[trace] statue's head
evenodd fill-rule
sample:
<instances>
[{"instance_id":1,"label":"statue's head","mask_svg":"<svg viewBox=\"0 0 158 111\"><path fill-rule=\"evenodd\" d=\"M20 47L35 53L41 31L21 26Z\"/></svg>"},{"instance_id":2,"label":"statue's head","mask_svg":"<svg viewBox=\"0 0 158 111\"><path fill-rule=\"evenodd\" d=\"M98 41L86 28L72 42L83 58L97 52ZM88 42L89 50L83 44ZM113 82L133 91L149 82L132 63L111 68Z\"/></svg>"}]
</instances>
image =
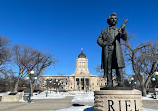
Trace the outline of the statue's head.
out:
<instances>
[{"instance_id":1,"label":"statue's head","mask_svg":"<svg viewBox=\"0 0 158 111\"><path fill-rule=\"evenodd\" d=\"M115 26L117 23L118 18L117 17L116 13L113 13L108 17L107 22L110 26Z\"/></svg>"}]
</instances>

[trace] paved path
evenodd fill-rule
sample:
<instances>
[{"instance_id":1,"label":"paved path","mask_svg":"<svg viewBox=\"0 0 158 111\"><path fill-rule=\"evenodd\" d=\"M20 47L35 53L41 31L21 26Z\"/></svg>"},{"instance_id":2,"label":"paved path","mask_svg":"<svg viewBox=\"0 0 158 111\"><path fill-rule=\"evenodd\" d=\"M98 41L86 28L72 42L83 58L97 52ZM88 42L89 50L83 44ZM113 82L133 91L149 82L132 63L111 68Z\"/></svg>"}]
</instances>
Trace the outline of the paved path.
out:
<instances>
[{"instance_id":1,"label":"paved path","mask_svg":"<svg viewBox=\"0 0 158 111\"><path fill-rule=\"evenodd\" d=\"M73 104L86 105L93 106L93 103L72 103L71 101L73 98L73 96L67 96L66 98L62 99L47 99L43 100L45 99L39 100L33 100L33 103L26 103L28 102L24 103L25 102L21 103L6 103L0 102L0 111L47 111L61 109L68 108L72 106ZM158 100L143 100L143 107L146 108L153 109L157 109L158 111Z\"/></svg>"},{"instance_id":2,"label":"paved path","mask_svg":"<svg viewBox=\"0 0 158 111\"><path fill-rule=\"evenodd\" d=\"M47 111L60 109L67 108L71 107L72 105L71 101L73 97L71 96L69 96L63 99L49 99L45 100L47 99L43 100L45 99L39 100L33 100L34 103L4 103L0 102L0 111Z\"/></svg>"},{"instance_id":3,"label":"paved path","mask_svg":"<svg viewBox=\"0 0 158 111\"><path fill-rule=\"evenodd\" d=\"M158 111L158 100L143 100L142 103L143 103L143 107L146 108L153 109L157 109Z\"/></svg>"}]
</instances>

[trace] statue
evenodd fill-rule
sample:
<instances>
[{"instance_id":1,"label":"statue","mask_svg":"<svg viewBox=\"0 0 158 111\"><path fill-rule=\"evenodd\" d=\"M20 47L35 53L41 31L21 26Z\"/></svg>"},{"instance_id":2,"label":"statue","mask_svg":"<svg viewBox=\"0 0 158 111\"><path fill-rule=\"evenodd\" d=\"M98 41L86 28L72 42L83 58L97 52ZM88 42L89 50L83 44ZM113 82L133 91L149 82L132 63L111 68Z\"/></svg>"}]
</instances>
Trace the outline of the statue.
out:
<instances>
[{"instance_id":1,"label":"statue","mask_svg":"<svg viewBox=\"0 0 158 111\"><path fill-rule=\"evenodd\" d=\"M124 40L125 42L127 39L127 34L125 29L125 25L128 21L129 20L124 20L124 23L122 24L120 29L115 26L117 22L118 19L116 13L113 13L108 17L107 22L109 25L110 26L105 29L103 29L97 40L98 45L101 47L102 47L102 53L101 64L101 68L104 69L104 78L107 78L107 86L105 87L113 87L112 73L112 69L115 69L116 71L117 80L118 84L118 87L122 87L124 86L123 79L122 68L125 68L124 57L123 59L122 49L120 43L120 39Z\"/></svg>"}]
</instances>

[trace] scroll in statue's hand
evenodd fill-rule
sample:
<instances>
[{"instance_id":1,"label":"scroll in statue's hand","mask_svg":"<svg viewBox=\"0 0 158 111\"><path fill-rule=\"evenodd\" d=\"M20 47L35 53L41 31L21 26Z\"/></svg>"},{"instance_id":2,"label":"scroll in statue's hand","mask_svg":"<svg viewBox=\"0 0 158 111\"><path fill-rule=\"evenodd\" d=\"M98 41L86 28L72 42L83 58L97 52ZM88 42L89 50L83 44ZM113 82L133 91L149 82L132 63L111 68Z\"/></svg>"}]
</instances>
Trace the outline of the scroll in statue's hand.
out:
<instances>
[{"instance_id":1,"label":"scroll in statue's hand","mask_svg":"<svg viewBox=\"0 0 158 111\"><path fill-rule=\"evenodd\" d=\"M119 28L119 33L122 34L124 34L126 32L125 27L125 26L128 21L128 19L125 19L122 25L121 26L120 30Z\"/></svg>"}]
</instances>

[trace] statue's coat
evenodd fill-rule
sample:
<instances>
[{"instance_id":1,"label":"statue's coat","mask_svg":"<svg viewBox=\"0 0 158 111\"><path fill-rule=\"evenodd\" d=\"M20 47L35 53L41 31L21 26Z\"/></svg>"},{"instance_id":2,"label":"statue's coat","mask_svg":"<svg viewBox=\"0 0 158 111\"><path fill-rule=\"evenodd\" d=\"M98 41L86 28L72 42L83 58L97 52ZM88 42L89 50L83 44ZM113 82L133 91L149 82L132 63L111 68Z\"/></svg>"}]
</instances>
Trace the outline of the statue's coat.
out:
<instances>
[{"instance_id":1,"label":"statue's coat","mask_svg":"<svg viewBox=\"0 0 158 111\"><path fill-rule=\"evenodd\" d=\"M124 68L125 66L124 60L122 52L122 49L120 43L120 38L122 38L125 42L127 39L127 35L126 31L124 34L117 33L119 32L119 30L115 25L115 32L114 30L115 38L115 39L113 43L114 46L114 50L113 54L114 54L112 61L112 69L120 68ZM97 40L98 45L102 47L102 51L101 64L101 68L104 69L105 72L107 69L108 49L107 51L108 45L108 40L111 36L109 32L109 27L107 28L102 30L101 34L100 35Z\"/></svg>"}]
</instances>

